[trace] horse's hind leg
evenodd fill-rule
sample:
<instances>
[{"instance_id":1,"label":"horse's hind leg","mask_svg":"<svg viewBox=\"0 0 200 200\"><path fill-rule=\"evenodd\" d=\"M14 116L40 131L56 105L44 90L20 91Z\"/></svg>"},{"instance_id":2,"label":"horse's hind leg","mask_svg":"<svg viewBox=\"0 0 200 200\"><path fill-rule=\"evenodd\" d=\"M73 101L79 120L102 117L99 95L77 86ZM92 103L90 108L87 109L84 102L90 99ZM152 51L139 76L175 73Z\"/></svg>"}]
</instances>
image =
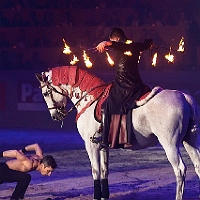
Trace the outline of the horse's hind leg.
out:
<instances>
[{"instance_id":1,"label":"horse's hind leg","mask_svg":"<svg viewBox=\"0 0 200 200\"><path fill-rule=\"evenodd\" d=\"M196 132L192 133L187 134L187 135L184 139L183 144L186 150L189 155L194 166L195 170L196 173L200 180L200 155L198 143L198 136L197 132L195 133ZM200 193L199 196L200 198Z\"/></svg>"},{"instance_id":2,"label":"horse's hind leg","mask_svg":"<svg viewBox=\"0 0 200 200\"><path fill-rule=\"evenodd\" d=\"M163 147L166 153L166 155L173 168L176 178L176 200L182 200L183 196L184 187L185 183L186 169L186 167L184 163L180 154L179 148L176 145L172 144L166 144L166 141L164 146L163 144Z\"/></svg>"}]
</instances>

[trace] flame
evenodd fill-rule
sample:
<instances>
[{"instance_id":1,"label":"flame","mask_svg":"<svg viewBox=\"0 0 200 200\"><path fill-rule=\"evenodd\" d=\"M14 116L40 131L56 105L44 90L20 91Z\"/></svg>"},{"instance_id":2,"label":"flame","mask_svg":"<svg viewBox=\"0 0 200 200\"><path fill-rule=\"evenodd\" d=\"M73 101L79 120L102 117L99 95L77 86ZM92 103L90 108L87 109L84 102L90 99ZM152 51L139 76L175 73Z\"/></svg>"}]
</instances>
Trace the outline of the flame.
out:
<instances>
[{"instance_id":1,"label":"flame","mask_svg":"<svg viewBox=\"0 0 200 200\"><path fill-rule=\"evenodd\" d=\"M132 56L132 55L131 51L127 51L123 53L128 56Z\"/></svg>"},{"instance_id":2,"label":"flame","mask_svg":"<svg viewBox=\"0 0 200 200\"><path fill-rule=\"evenodd\" d=\"M158 55L157 52L156 52L153 57L152 62L152 66L156 67L154 66L156 66L157 56Z\"/></svg>"},{"instance_id":3,"label":"flame","mask_svg":"<svg viewBox=\"0 0 200 200\"><path fill-rule=\"evenodd\" d=\"M79 60L74 54L73 56L73 60L70 61L71 66L72 65L75 65Z\"/></svg>"},{"instance_id":4,"label":"flame","mask_svg":"<svg viewBox=\"0 0 200 200\"><path fill-rule=\"evenodd\" d=\"M110 65L113 66L114 66L114 61L113 61L108 53L109 52L106 52L107 56L107 59Z\"/></svg>"},{"instance_id":5,"label":"flame","mask_svg":"<svg viewBox=\"0 0 200 200\"><path fill-rule=\"evenodd\" d=\"M93 65L90 61L88 56L87 55L85 50L83 50L83 54L84 62L87 68L92 68L92 64Z\"/></svg>"},{"instance_id":6,"label":"flame","mask_svg":"<svg viewBox=\"0 0 200 200\"><path fill-rule=\"evenodd\" d=\"M65 54L70 54L71 52L70 48L66 43L65 39L63 39L64 44L65 46L63 52Z\"/></svg>"},{"instance_id":7,"label":"flame","mask_svg":"<svg viewBox=\"0 0 200 200\"><path fill-rule=\"evenodd\" d=\"M179 43L179 47L177 51L180 52L184 52L184 37L182 37Z\"/></svg>"},{"instance_id":8,"label":"flame","mask_svg":"<svg viewBox=\"0 0 200 200\"><path fill-rule=\"evenodd\" d=\"M131 44L132 42L132 40L126 40L125 44Z\"/></svg>"},{"instance_id":9,"label":"flame","mask_svg":"<svg viewBox=\"0 0 200 200\"><path fill-rule=\"evenodd\" d=\"M169 54L166 54L165 57L168 61L169 62L174 63L174 55L171 54L171 46L170 49Z\"/></svg>"}]
</instances>

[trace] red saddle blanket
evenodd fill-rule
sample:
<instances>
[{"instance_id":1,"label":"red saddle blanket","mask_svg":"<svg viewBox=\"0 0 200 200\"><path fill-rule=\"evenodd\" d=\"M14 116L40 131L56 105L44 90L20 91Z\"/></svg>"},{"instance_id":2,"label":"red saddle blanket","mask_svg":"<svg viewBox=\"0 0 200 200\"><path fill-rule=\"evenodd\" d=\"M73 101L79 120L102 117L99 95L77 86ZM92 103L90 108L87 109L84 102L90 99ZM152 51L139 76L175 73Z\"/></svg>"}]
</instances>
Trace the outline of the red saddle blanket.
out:
<instances>
[{"instance_id":1,"label":"red saddle blanket","mask_svg":"<svg viewBox=\"0 0 200 200\"><path fill-rule=\"evenodd\" d=\"M113 114L111 117L110 129L109 134L108 141L110 149L111 148L117 148L122 147L124 148L132 146L132 144L129 144L128 141L128 135L126 127L127 117L127 115L126 114L122 115L117 114ZM109 94L112 84L111 84L107 86L102 96L99 100L96 106L95 111L95 119L100 122L101 122L102 113L101 112L101 107L104 101L105 101ZM143 99L150 93L149 88L148 86L144 91L143 95L140 97L138 101L142 100Z\"/></svg>"},{"instance_id":2,"label":"red saddle blanket","mask_svg":"<svg viewBox=\"0 0 200 200\"><path fill-rule=\"evenodd\" d=\"M102 105L109 95L110 90L112 86L112 84L109 84L105 89L102 96L101 97L98 102L95 109L95 119L99 122L101 122L101 117L102 117L101 113L101 109ZM140 97L138 101L139 101L145 98L150 92L148 88L150 87L147 87L147 88L144 92L142 96Z\"/></svg>"}]
</instances>

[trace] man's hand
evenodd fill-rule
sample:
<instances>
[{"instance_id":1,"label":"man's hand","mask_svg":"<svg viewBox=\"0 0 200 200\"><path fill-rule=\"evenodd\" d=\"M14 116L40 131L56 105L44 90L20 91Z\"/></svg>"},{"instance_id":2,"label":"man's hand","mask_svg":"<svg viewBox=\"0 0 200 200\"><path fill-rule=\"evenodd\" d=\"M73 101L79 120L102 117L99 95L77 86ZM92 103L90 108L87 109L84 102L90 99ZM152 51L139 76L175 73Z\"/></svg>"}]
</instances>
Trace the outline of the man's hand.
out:
<instances>
[{"instance_id":1,"label":"man's hand","mask_svg":"<svg viewBox=\"0 0 200 200\"><path fill-rule=\"evenodd\" d=\"M108 41L104 41L100 43L99 43L96 48L100 53L104 52L106 50L108 50L104 48L107 46L111 46L112 44L112 42Z\"/></svg>"},{"instance_id":2,"label":"man's hand","mask_svg":"<svg viewBox=\"0 0 200 200\"><path fill-rule=\"evenodd\" d=\"M36 160L41 160L43 158L43 154L42 156L35 155L31 155L31 159L32 158Z\"/></svg>"},{"instance_id":3,"label":"man's hand","mask_svg":"<svg viewBox=\"0 0 200 200\"><path fill-rule=\"evenodd\" d=\"M43 154L42 150L39 145L40 144L35 143L35 144L28 145L21 149L20 152L23 153L30 151L35 151L35 154L41 158L43 158Z\"/></svg>"}]
</instances>

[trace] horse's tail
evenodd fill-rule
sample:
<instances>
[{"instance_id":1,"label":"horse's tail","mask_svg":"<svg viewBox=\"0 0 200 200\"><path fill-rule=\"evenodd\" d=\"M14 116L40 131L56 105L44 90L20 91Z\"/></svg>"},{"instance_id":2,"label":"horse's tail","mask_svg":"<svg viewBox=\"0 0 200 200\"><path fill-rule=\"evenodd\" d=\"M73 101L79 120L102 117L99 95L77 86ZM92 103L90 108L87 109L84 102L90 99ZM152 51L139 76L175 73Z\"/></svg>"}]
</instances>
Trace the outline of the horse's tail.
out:
<instances>
[{"instance_id":1,"label":"horse's tail","mask_svg":"<svg viewBox=\"0 0 200 200\"><path fill-rule=\"evenodd\" d=\"M198 133L199 131L200 115L200 111L198 106L195 100L192 96L189 95L184 93L185 98L188 103L190 107L191 114L190 117L190 121L188 129L188 132L194 133Z\"/></svg>"}]
</instances>

